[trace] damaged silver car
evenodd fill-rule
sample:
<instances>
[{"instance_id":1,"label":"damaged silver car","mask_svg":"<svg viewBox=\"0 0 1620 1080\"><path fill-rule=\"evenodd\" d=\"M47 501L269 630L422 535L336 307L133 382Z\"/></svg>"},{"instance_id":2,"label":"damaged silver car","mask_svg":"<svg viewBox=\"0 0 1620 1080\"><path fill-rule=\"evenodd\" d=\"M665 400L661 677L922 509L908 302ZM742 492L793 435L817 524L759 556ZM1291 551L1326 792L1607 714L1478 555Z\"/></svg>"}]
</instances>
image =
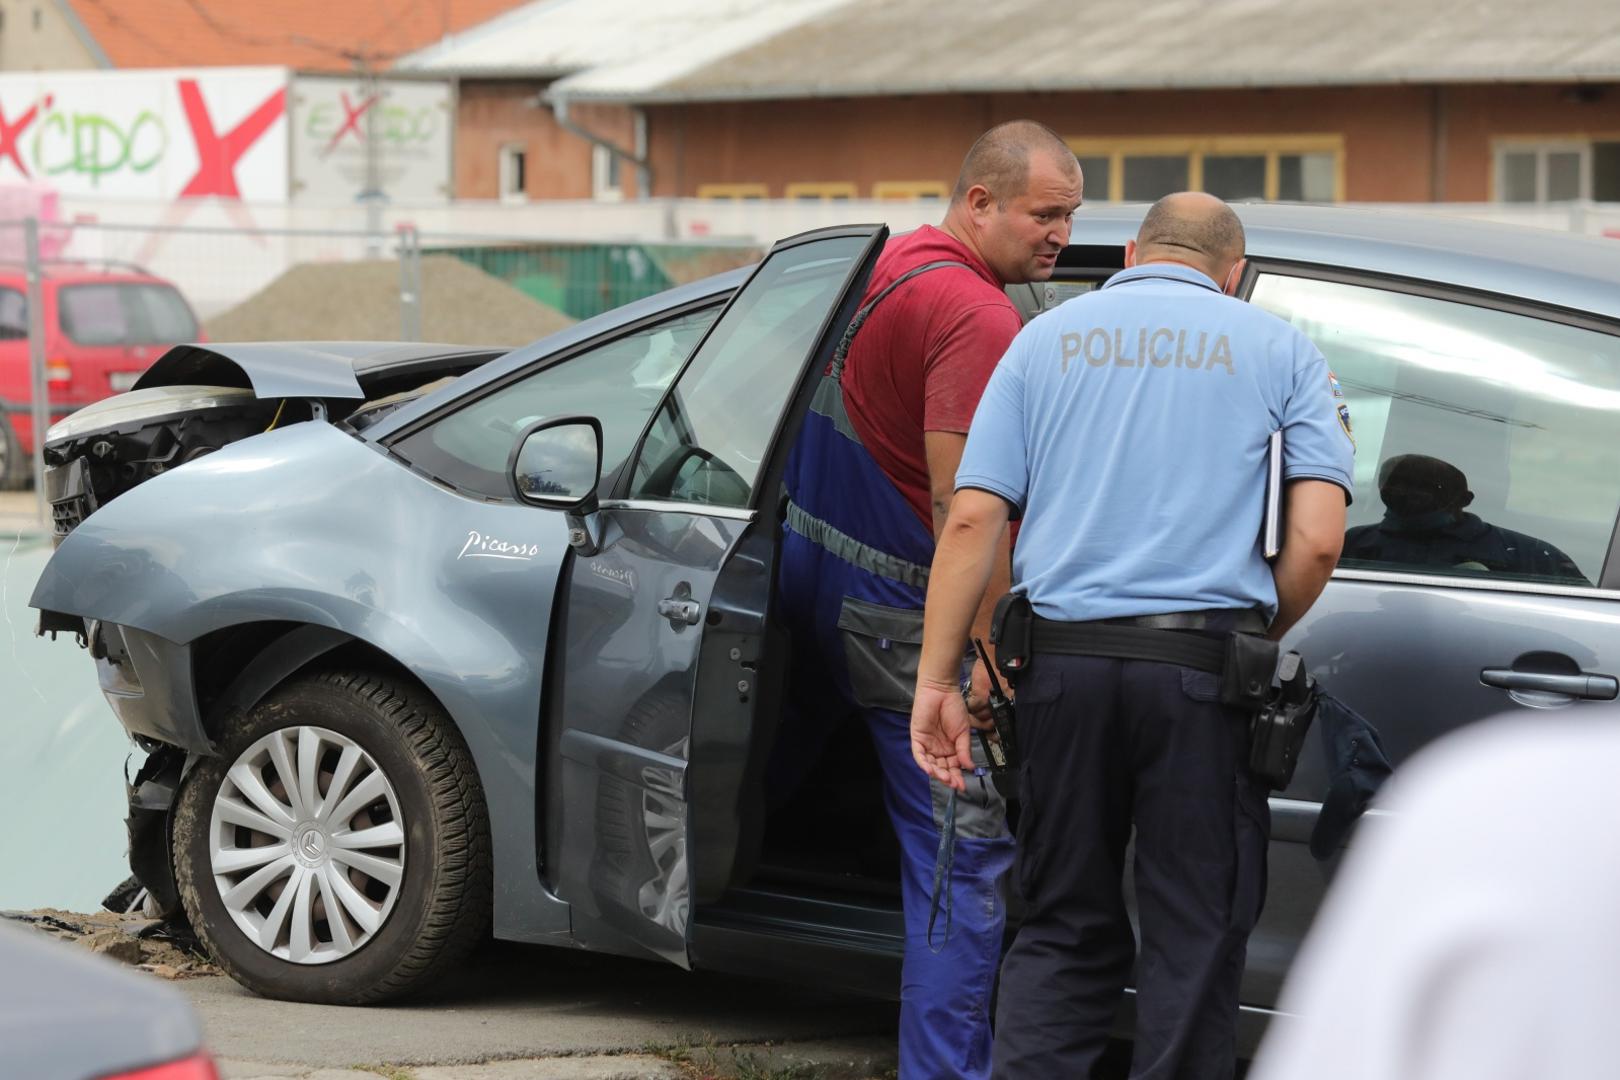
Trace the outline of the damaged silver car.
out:
<instances>
[{"instance_id":1,"label":"damaged silver car","mask_svg":"<svg viewBox=\"0 0 1620 1080\"><path fill-rule=\"evenodd\" d=\"M817 231L780 242L758 266L638 302L506 355L452 347L211 345L173 350L130 393L70 416L47 440L48 482L61 543L32 596L44 630L74 635L89 648L113 711L147 755L130 785L131 867L161 909L184 913L227 972L266 996L367 1003L424 987L483 933L893 994L902 947L897 857L867 736L813 685L790 684L794 644L770 614L786 452L887 232L874 225ZM1240 206L1251 255L1241 294L1311 335L1331 361L1359 447L1346 555L1321 600L1290 637L1325 688L1373 722L1395 764L1443 733L1506 709L1600 709L1620 691L1620 468L1620 265L1613 244L1467 222L1312 207ZM1332 776L1309 750L1288 789L1272 798L1271 886L1242 982L1245 1042L1252 1047L1324 888L1326 871L1307 848ZM1009 292L1032 315L1109 278L1141 219L1139 207L1083 211L1050 284ZM830 748L799 787L770 782L771 749L801 723L831 728Z\"/></svg>"}]
</instances>

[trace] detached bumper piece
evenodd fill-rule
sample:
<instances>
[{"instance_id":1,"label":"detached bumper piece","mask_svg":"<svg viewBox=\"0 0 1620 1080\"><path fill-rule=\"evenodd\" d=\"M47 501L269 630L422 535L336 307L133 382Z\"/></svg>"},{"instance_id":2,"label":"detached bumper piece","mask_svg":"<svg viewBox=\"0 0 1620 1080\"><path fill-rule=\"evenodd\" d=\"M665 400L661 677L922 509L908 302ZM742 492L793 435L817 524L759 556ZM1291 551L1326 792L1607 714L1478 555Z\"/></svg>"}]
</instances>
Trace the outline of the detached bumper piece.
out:
<instances>
[{"instance_id":1,"label":"detached bumper piece","mask_svg":"<svg viewBox=\"0 0 1620 1080\"><path fill-rule=\"evenodd\" d=\"M120 722L132 736L143 736L193 753L210 754L213 748L205 733L195 695L189 646L179 645L149 632L90 619L87 624L90 654L95 659L99 685Z\"/></svg>"},{"instance_id":2,"label":"detached bumper piece","mask_svg":"<svg viewBox=\"0 0 1620 1080\"><path fill-rule=\"evenodd\" d=\"M57 545L99 506L92 491L86 462L81 458L60 466L47 468L45 475L46 497L51 509L53 532L53 545Z\"/></svg>"}]
</instances>

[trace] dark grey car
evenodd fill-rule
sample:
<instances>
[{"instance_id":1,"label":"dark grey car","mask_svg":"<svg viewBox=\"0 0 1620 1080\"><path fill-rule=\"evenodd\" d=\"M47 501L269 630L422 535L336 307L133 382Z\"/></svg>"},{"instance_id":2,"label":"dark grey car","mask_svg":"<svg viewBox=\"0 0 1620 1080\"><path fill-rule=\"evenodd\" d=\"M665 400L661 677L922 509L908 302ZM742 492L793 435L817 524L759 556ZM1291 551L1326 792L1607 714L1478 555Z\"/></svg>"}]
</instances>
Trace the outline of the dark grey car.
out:
<instances>
[{"instance_id":1,"label":"dark grey car","mask_svg":"<svg viewBox=\"0 0 1620 1080\"><path fill-rule=\"evenodd\" d=\"M494 934L894 993L900 949L896 850L882 819L872 750L850 727L798 791L771 783L770 753L793 724L842 724L807 688L786 689L792 645L770 616L784 454L886 232L857 226L783 240L758 267L642 301L505 356L443 347L206 346L174 350L131 393L74 416L48 442L51 494L63 539L32 597L45 629L79 633L90 648L114 711L148 755L131 790L133 868L161 905L181 906L228 971L265 995L365 1002L423 986L493 921ZM1614 697L1620 662L1620 560L1610 559L1620 499L1620 247L1540 232L1332 209L1242 206L1252 259L1244 295L1311 334L1334 367L1359 447L1351 546L1324 598L1292 637L1323 683L1374 721L1396 761L1445 731L1506 707L1567 708ZM1252 941L1243 995L1254 1036L1318 901L1326 875L1305 849L1326 780L1314 751L1272 807L1275 823L1267 913ZM1031 312L1094 285L1119 268L1139 210L1082 210L1052 284L1009 290Z\"/></svg>"},{"instance_id":2,"label":"dark grey car","mask_svg":"<svg viewBox=\"0 0 1620 1080\"><path fill-rule=\"evenodd\" d=\"M214 1062L204 1048L199 1020L183 995L149 975L123 969L119 964L30 929L0 923L0 1076L30 1080L218 1080Z\"/></svg>"}]
</instances>

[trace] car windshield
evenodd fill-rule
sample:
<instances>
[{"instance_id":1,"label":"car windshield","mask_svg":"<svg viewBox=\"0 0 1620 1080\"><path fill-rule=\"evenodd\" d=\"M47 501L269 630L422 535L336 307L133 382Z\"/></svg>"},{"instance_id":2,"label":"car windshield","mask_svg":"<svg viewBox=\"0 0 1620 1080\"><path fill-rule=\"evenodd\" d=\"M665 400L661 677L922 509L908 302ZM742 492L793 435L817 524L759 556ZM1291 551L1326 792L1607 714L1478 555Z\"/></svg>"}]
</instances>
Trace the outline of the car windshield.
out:
<instances>
[{"instance_id":1,"label":"car windshield","mask_svg":"<svg viewBox=\"0 0 1620 1080\"><path fill-rule=\"evenodd\" d=\"M182 297L172 286L156 283L111 282L63 286L59 292L59 317L62 330L71 341L83 345L115 345L174 343L193 341L198 333L195 319Z\"/></svg>"}]
</instances>

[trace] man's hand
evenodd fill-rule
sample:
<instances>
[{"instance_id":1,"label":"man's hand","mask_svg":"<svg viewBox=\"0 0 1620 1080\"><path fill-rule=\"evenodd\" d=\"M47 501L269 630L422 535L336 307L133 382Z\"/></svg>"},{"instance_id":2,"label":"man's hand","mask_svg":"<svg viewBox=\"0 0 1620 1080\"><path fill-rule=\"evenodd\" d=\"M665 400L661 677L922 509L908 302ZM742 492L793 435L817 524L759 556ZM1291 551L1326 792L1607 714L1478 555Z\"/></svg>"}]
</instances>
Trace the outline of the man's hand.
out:
<instances>
[{"instance_id":1,"label":"man's hand","mask_svg":"<svg viewBox=\"0 0 1620 1080\"><path fill-rule=\"evenodd\" d=\"M959 769L972 769L969 712L959 689L964 646L971 632L974 615L993 571L998 545L1006 530L1009 507L999 496L973 489L963 489L955 497L933 561L924 611L924 637L912 713L911 734L914 760L925 773L959 791L966 790ZM984 669L976 665L974 681Z\"/></svg>"},{"instance_id":2,"label":"man's hand","mask_svg":"<svg viewBox=\"0 0 1620 1080\"><path fill-rule=\"evenodd\" d=\"M961 770L973 768L970 746L970 723L967 708L957 687L920 682L915 693L911 722L911 740L914 760L925 773L958 791L965 791L965 784Z\"/></svg>"}]
</instances>

